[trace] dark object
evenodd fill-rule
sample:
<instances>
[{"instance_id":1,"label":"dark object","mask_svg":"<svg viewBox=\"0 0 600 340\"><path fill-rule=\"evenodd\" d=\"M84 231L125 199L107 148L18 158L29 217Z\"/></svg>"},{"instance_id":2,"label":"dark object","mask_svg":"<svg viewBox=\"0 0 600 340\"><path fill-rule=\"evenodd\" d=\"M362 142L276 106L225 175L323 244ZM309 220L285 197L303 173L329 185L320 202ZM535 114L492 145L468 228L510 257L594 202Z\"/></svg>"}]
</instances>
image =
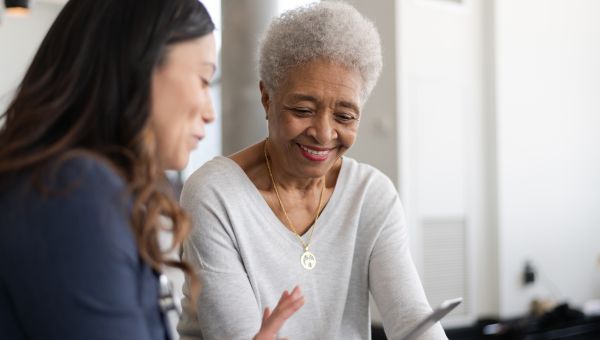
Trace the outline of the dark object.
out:
<instances>
[{"instance_id":1,"label":"dark object","mask_svg":"<svg viewBox=\"0 0 600 340\"><path fill-rule=\"evenodd\" d=\"M6 9L17 8L25 8L25 9L29 8L29 1L27 0L6 0L4 1Z\"/></svg>"},{"instance_id":2,"label":"dark object","mask_svg":"<svg viewBox=\"0 0 600 340\"><path fill-rule=\"evenodd\" d=\"M531 264L532 263L526 262L523 275L523 281L525 285L531 284L535 282L535 270Z\"/></svg>"},{"instance_id":3,"label":"dark object","mask_svg":"<svg viewBox=\"0 0 600 340\"><path fill-rule=\"evenodd\" d=\"M566 304L562 304L540 317L528 316L520 318L501 320L490 318L480 319L471 326L445 329L446 334L450 340L552 340L556 339L573 340L600 340L600 316L587 317L581 312L571 308ZM372 326L372 340L387 340L385 334L380 326Z\"/></svg>"},{"instance_id":4,"label":"dark object","mask_svg":"<svg viewBox=\"0 0 600 340\"><path fill-rule=\"evenodd\" d=\"M544 329L557 328L565 326L580 320L584 319L585 315L581 311L570 308L568 304L564 303L559 305L552 310L544 314L540 317L538 322L539 328Z\"/></svg>"},{"instance_id":5,"label":"dark object","mask_svg":"<svg viewBox=\"0 0 600 340\"><path fill-rule=\"evenodd\" d=\"M371 330L372 336L372 340L387 340L383 327L380 325L372 325Z\"/></svg>"}]
</instances>

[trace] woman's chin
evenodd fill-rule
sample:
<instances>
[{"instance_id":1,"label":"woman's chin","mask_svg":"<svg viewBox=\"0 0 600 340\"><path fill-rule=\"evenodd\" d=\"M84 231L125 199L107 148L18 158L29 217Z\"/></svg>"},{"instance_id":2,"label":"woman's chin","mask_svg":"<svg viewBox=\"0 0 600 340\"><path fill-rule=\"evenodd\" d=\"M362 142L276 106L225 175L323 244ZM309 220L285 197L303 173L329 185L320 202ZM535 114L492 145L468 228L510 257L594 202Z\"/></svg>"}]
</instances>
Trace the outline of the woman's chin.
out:
<instances>
[{"instance_id":1,"label":"woman's chin","mask_svg":"<svg viewBox=\"0 0 600 340\"><path fill-rule=\"evenodd\" d=\"M181 157L177 159L173 159L167 160L163 163L165 166L165 170L180 171L184 170L185 169L189 162L189 154L185 157Z\"/></svg>"}]
</instances>

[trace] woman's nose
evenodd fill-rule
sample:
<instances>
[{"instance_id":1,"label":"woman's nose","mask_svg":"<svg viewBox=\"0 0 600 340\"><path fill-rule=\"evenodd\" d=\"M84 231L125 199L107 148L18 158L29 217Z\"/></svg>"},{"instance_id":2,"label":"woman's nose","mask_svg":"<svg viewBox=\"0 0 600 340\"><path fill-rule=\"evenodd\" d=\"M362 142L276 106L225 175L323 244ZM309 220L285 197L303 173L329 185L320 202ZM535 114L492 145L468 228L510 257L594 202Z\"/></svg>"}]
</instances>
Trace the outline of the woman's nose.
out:
<instances>
[{"instance_id":1,"label":"woman's nose","mask_svg":"<svg viewBox=\"0 0 600 340\"><path fill-rule=\"evenodd\" d=\"M204 108L201 113L202 119L206 124L213 122L215 119L215 112L214 107L212 102L212 98L209 93L207 97L207 102Z\"/></svg>"},{"instance_id":2,"label":"woman's nose","mask_svg":"<svg viewBox=\"0 0 600 340\"><path fill-rule=\"evenodd\" d=\"M329 145L331 141L337 138L337 132L334 127L329 114L324 115L317 115L313 121L312 132L314 138L322 145Z\"/></svg>"}]
</instances>

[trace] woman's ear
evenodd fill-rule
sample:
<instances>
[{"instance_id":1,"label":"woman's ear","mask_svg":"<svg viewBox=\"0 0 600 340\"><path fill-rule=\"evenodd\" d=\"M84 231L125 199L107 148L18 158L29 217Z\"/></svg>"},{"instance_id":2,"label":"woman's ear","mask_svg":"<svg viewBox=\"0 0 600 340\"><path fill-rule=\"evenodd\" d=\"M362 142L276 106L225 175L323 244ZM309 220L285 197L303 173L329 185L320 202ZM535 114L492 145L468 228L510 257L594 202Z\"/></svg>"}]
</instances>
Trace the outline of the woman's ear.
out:
<instances>
[{"instance_id":1,"label":"woman's ear","mask_svg":"<svg viewBox=\"0 0 600 340\"><path fill-rule=\"evenodd\" d=\"M268 115L270 104L270 100L269 93L265 85L262 80L259 83L259 87L261 95L261 102L265 111L265 117L268 121Z\"/></svg>"}]
</instances>

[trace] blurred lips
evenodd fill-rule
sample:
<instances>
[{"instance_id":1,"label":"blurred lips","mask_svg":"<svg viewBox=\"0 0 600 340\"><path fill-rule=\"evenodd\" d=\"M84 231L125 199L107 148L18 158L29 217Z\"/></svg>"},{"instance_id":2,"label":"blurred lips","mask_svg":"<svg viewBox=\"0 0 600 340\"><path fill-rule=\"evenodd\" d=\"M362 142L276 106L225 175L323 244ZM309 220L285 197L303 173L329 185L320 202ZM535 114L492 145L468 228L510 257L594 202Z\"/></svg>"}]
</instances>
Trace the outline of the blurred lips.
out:
<instances>
[{"instance_id":1,"label":"blurred lips","mask_svg":"<svg viewBox=\"0 0 600 340\"><path fill-rule=\"evenodd\" d=\"M330 154L335 148L325 148L313 146L304 145L299 143L295 143L297 144L302 155L307 159L313 161L324 161L328 159Z\"/></svg>"},{"instance_id":2,"label":"blurred lips","mask_svg":"<svg viewBox=\"0 0 600 340\"><path fill-rule=\"evenodd\" d=\"M204 137L204 136L199 134L197 135L192 135L192 149L196 149L199 142L199 141L203 139Z\"/></svg>"}]
</instances>

